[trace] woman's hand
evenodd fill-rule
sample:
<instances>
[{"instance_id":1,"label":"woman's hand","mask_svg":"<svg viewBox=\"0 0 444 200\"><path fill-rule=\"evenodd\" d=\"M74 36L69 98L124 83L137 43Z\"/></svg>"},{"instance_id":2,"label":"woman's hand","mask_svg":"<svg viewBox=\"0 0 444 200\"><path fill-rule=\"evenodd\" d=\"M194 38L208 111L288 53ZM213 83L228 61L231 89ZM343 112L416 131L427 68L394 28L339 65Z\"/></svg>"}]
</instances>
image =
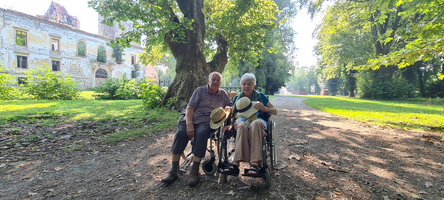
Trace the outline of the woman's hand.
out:
<instances>
[{"instance_id":1,"label":"woman's hand","mask_svg":"<svg viewBox=\"0 0 444 200\"><path fill-rule=\"evenodd\" d=\"M190 123L186 125L186 133L189 138L190 139L194 138L194 125L191 123Z\"/></svg>"},{"instance_id":2,"label":"woman's hand","mask_svg":"<svg viewBox=\"0 0 444 200\"><path fill-rule=\"evenodd\" d=\"M253 107L258 110L265 111L266 107L262 104L264 103L258 102L260 103L255 104Z\"/></svg>"}]
</instances>

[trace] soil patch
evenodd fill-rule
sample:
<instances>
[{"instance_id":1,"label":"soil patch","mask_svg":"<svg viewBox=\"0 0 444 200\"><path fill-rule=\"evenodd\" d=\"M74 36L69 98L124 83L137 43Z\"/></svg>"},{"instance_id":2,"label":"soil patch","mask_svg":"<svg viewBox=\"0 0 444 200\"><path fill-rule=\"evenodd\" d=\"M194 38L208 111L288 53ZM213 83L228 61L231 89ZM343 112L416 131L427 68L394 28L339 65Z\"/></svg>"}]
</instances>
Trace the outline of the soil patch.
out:
<instances>
[{"instance_id":1,"label":"soil patch","mask_svg":"<svg viewBox=\"0 0 444 200\"><path fill-rule=\"evenodd\" d=\"M271 102L278 110L278 115L272 117L276 124L278 159L278 168L271 173L272 184L270 188L266 189L262 180L242 177L230 177L227 184L220 183L218 175L208 177L201 172L201 181L197 187L188 187L187 182L189 165L183 165L179 179L171 185L160 184L160 179L170 167L170 152L175 130L171 129L139 138L114 144L104 143L102 138L108 133L124 129L115 122L107 122L106 126L88 122L77 122L60 124L55 126L41 127L34 124L11 123L8 127L0 127L0 171L0 199L45 199L51 197L55 199L253 199L442 199L444 195L444 145L439 134L430 132L413 132L374 126L342 118L313 109L302 103L303 98L277 96ZM24 140L10 145L19 134ZM99 135L96 130L105 128L109 131L101 130Z\"/></svg>"}]
</instances>

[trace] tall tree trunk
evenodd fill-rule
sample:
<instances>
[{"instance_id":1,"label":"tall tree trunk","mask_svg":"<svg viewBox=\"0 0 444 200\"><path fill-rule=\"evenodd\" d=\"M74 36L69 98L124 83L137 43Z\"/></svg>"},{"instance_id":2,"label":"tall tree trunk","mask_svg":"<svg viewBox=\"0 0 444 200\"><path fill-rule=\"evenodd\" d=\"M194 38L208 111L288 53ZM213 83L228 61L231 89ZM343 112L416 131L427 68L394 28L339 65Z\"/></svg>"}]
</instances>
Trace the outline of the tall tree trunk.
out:
<instances>
[{"instance_id":1,"label":"tall tree trunk","mask_svg":"<svg viewBox=\"0 0 444 200\"><path fill-rule=\"evenodd\" d=\"M419 88L419 92L420 90L421 97L425 97L426 96L425 93L424 82L423 77L423 73L421 69L422 62L418 62L418 65L414 67L416 67L416 72L418 76Z\"/></svg>"},{"instance_id":2,"label":"tall tree trunk","mask_svg":"<svg viewBox=\"0 0 444 200\"><path fill-rule=\"evenodd\" d=\"M167 105L174 110L181 111L185 109L190 98L196 88L207 84L208 75L213 71L217 71L222 73L227 62L227 43L222 36L219 37L218 44L218 49L216 54L211 62L206 63L206 58L204 54L205 24L205 20L203 12L203 0L177 0L177 3L184 17L194 21L192 25L193 30L185 30L185 43L181 43L173 41L173 37L171 33L165 36L165 40L169 47L169 48L176 60L176 75L172 83L169 87L166 95L162 101L162 105L166 106Z\"/></svg>"}]
</instances>

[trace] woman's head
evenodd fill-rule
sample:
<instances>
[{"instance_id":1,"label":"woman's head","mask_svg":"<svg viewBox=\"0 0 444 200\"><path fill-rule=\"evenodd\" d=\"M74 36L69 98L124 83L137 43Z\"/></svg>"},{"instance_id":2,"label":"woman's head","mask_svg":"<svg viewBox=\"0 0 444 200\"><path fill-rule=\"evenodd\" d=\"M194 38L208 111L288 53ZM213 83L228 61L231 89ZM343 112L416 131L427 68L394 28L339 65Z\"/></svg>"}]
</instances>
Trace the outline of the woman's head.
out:
<instances>
[{"instance_id":1,"label":"woman's head","mask_svg":"<svg viewBox=\"0 0 444 200\"><path fill-rule=\"evenodd\" d=\"M244 94L248 96L252 94L254 89L256 85L256 78L254 74L250 73L246 73L241 77L240 86L241 84L241 88L244 93Z\"/></svg>"}]
</instances>

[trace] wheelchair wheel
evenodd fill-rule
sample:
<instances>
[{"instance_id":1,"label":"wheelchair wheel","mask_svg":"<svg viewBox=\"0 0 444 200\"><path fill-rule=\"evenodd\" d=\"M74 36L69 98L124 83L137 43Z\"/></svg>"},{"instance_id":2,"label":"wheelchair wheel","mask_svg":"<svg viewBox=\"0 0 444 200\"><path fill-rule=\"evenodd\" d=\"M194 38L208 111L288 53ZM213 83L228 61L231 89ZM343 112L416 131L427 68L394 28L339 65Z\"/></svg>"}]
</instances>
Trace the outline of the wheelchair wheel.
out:
<instances>
[{"instance_id":1,"label":"wheelchair wheel","mask_svg":"<svg viewBox=\"0 0 444 200\"><path fill-rule=\"evenodd\" d=\"M202 163L202 168L205 174L209 176L213 176L217 170L217 169L216 165L214 161L212 163L210 159L206 160Z\"/></svg>"},{"instance_id":2,"label":"wheelchair wheel","mask_svg":"<svg viewBox=\"0 0 444 200\"><path fill-rule=\"evenodd\" d=\"M269 132L270 136L267 139L270 141L267 141L268 147L267 149L269 154L270 162L270 167L271 169L275 169L277 165L277 158L276 145L276 141L275 124L274 122L270 121L269 124L269 128L270 128Z\"/></svg>"},{"instance_id":3,"label":"wheelchair wheel","mask_svg":"<svg viewBox=\"0 0 444 200\"><path fill-rule=\"evenodd\" d=\"M270 169L268 168L265 169L265 174L264 178L265 182L265 187L268 188L271 186L271 182Z\"/></svg>"}]
</instances>

